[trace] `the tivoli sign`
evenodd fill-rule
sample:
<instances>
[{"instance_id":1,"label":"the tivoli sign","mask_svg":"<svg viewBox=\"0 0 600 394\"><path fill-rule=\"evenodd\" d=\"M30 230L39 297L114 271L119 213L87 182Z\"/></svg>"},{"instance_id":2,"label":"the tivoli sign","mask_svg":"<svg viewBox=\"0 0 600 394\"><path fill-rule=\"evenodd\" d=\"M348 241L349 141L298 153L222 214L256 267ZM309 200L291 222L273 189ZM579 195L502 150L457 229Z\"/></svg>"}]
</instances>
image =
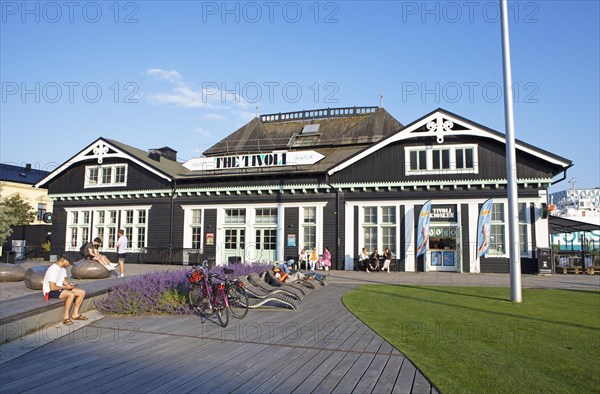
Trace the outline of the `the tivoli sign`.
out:
<instances>
[{"instance_id":1,"label":"the tivoli sign","mask_svg":"<svg viewBox=\"0 0 600 394\"><path fill-rule=\"evenodd\" d=\"M220 170L224 169L247 168L276 167L299 165L308 165L313 164L325 157L316 151L276 151L268 153L261 153L251 154L196 158L188 161L183 165L190 170L195 171Z\"/></svg>"}]
</instances>

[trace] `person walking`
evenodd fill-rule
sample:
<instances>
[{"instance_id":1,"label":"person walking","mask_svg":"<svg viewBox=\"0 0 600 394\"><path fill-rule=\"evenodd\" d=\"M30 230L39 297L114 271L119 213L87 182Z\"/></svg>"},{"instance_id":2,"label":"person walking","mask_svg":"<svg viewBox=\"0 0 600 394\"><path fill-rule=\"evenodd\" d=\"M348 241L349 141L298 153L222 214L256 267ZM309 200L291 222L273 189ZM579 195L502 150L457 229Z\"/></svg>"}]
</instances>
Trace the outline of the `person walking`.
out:
<instances>
[{"instance_id":1,"label":"person walking","mask_svg":"<svg viewBox=\"0 0 600 394\"><path fill-rule=\"evenodd\" d=\"M120 270L120 274L119 277L124 277L124 265L127 253L128 238L125 236L123 228L118 231L118 239L116 245L117 250L118 262Z\"/></svg>"}]
</instances>

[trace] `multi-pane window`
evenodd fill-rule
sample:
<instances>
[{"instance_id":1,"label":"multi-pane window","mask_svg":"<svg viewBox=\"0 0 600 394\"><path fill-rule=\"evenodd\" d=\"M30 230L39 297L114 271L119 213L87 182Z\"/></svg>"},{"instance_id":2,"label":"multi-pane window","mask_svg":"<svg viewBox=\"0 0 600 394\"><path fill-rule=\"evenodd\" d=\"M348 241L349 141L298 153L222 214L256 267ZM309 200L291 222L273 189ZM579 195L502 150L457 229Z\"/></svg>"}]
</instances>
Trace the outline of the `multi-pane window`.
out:
<instances>
[{"instance_id":1,"label":"multi-pane window","mask_svg":"<svg viewBox=\"0 0 600 394\"><path fill-rule=\"evenodd\" d=\"M277 208L257 208L255 212L256 213L255 222L257 224L264 224L277 225Z\"/></svg>"},{"instance_id":2,"label":"multi-pane window","mask_svg":"<svg viewBox=\"0 0 600 394\"><path fill-rule=\"evenodd\" d=\"M275 250L277 241L277 229L257 229L256 232L255 244L257 249L268 250Z\"/></svg>"},{"instance_id":3,"label":"multi-pane window","mask_svg":"<svg viewBox=\"0 0 600 394\"><path fill-rule=\"evenodd\" d=\"M316 227L317 223L316 214L316 207L303 207L303 217L302 224L303 236L303 240L302 247L307 250L311 250L313 247L316 247Z\"/></svg>"},{"instance_id":4,"label":"multi-pane window","mask_svg":"<svg viewBox=\"0 0 600 394\"><path fill-rule=\"evenodd\" d=\"M433 149L432 152L432 157L433 161L432 168L435 169L450 169L450 149Z\"/></svg>"},{"instance_id":5,"label":"multi-pane window","mask_svg":"<svg viewBox=\"0 0 600 394\"><path fill-rule=\"evenodd\" d=\"M411 151L410 152L410 169L413 170L427 170L426 150L413 150Z\"/></svg>"},{"instance_id":6,"label":"multi-pane window","mask_svg":"<svg viewBox=\"0 0 600 394\"><path fill-rule=\"evenodd\" d=\"M68 214L69 216L67 230L67 250L77 250L83 243L88 242L97 237L102 240L102 246L101 250L105 250L113 251L118 237L117 233L120 225L124 230L128 241L128 247L134 252L147 246L147 222L148 208L139 209L118 209L92 208L84 210L69 210Z\"/></svg>"},{"instance_id":7,"label":"multi-pane window","mask_svg":"<svg viewBox=\"0 0 600 394\"><path fill-rule=\"evenodd\" d=\"M245 224L246 222L246 210L244 209L225 209L225 218L224 223L227 224Z\"/></svg>"},{"instance_id":8,"label":"multi-pane window","mask_svg":"<svg viewBox=\"0 0 600 394\"><path fill-rule=\"evenodd\" d=\"M89 187L125 186L127 181L127 164L114 164L112 165L107 165L87 166L85 173L85 180L84 184L86 188Z\"/></svg>"},{"instance_id":9,"label":"multi-pane window","mask_svg":"<svg viewBox=\"0 0 600 394\"><path fill-rule=\"evenodd\" d=\"M382 240L382 252L385 248L389 248L392 253L395 253L396 247L396 207L382 207L382 218L381 222Z\"/></svg>"},{"instance_id":10,"label":"multi-pane window","mask_svg":"<svg viewBox=\"0 0 600 394\"><path fill-rule=\"evenodd\" d=\"M456 148L455 151L455 167L458 169L464 169L473 168L473 148Z\"/></svg>"},{"instance_id":11,"label":"multi-pane window","mask_svg":"<svg viewBox=\"0 0 600 394\"><path fill-rule=\"evenodd\" d=\"M136 210L137 216L137 221L135 225L135 228L137 232L137 248L146 248L146 241L147 211L138 209Z\"/></svg>"},{"instance_id":12,"label":"multi-pane window","mask_svg":"<svg viewBox=\"0 0 600 394\"><path fill-rule=\"evenodd\" d=\"M527 203L518 203L519 227L519 233L520 255L529 255L528 238L528 234L527 207Z\"/></svg>"},{"instance_id":13,"label":"multi-pane window","mask_svg":"<svg viewBox=\"0 0 600 394\"><path fill-rule=\"evenodd\" d=\"M194 249L202 249L202 209L191 209L191 216L192 216L190 225L191 229L191 235L192 239L191 246Z\"/></svg>"},{"instance_id":14,"label":"multi-pane window","mask_svg":"<svg viewBox=\"0 0 600 394\"><path fill-rule=\"evenodd\" d=\"M505 254L505 223L504 204L500 203L494 203L492 210L491 223L490 240L490 244L489 255L501 255Z\"/></svg>"},{"instance_id":15,"label":"multi-pane window","mask_svg":"<svg viewBox=\"0 0 600 394\"><path fill-rule=\"evenodd\" d=\"M73 211L69 213L69 217L67 229L67 235L68 245L72 248L78 248L84 243L89 241L89 237L90 211Z\"/></svg>"},{"instance_id":16,"label":"multi-pane window","mask_svg":"<svg viewBox=\"0 0 600 394\"><path fill-rule=\"evenodd\" d=\"M397 240L396 235L396 229L397 222L396 215L397 211L395 206L385 206L381 207L363 207L363 220L362 225L363 245L370 254L377 248L380 255L384 252L385 248L389 248L391 253L396 253Z\"/></svg>"},{"instance_id":17,"label":"multi-pane window","mask_svg":"<svg viewBox=\"0 0 600 394\"><path fill-rule=\"evenodd\" d=\"M363 225L364 245L369 253L372 253L378 244L378 232L377 207L365 207L363 210L364 213L363 218Z\"/></svg>"},{"instance_id":18,"label":"multi-pane window","mask_svg":"<svg viewBox=\"0 0 600 394\"><path fill-rule=\"evenodd\" d=\"M43 203L38 203L37 218L37 220L43 220L43 217L46 212L47 208L47 205Z\"/></svg>"},{"instance_id":19,"label":"multi-pane window","mask_svg":"<svg viewBox=\"0 0 600 394\"><path fill-rule=\"evenodd\" d=\"M405 148L406 159L406 171L407 175L414 175L430 173L438 173L442 170L446 173L452 173L477 172L478 168L476 160L476 145L457 145L455 146L433 147L409 147Z\"/></svg>"}]
</instances>

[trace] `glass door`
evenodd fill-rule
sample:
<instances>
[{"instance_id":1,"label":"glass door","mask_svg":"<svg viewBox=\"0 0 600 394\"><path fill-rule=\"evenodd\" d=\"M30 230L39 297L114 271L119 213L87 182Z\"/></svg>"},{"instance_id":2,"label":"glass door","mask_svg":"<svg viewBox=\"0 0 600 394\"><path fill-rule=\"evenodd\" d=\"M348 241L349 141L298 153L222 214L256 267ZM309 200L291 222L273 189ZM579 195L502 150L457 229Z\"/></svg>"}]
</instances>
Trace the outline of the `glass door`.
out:
<instances>
[{"instance_id":1,"label":"glass door","mask_svg":"<svg viewBox=\"0 0 600 394\"><path fill-rule=\"evenodd\" d=\"M427 263L427 271L448 271L457 272L459 269L459 252L457 248L458 240L459 228L455 226L441 227L435 227L431 226L429 234L429 249Z\"/></svg>"},{"instance_id":2,"label":"glass door","mask_svg":"<svg viewBox=\"0 0 600 394\"><path fill-rule=\"evenodd\" d=\"M223 262L228 263L238 262L243 263L245 259L245 228L228 228L224 230L225 234L223 254Z\"/></svg>"},{"instance_id":3,"label":"glass door","mask_svg":"<svg viewBox=\"0 0 600 394\"><path fill-rule=\"evenodd\" d=\"M256 257L258 261L266 261L270 263L274 262L276 259L276 251L277 229L264 228L264 229L255 229Z\"/></svg>"}]
</instances>

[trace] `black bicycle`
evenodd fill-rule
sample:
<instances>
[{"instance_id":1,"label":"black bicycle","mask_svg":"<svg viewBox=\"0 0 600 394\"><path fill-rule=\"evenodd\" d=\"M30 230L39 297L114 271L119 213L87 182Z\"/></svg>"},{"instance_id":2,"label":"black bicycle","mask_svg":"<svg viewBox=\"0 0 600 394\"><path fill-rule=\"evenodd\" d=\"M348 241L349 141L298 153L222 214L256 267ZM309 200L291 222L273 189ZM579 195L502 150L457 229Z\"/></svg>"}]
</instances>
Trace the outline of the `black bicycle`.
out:
<instances>
[{"instance_id":1,"label":"black bicycle","mask_svg":"<svg viewBox=\"0 0 600 394\"><path fill-rule=\"evenodd\" d=\"M247 314L249 306L249 302L247 293L244 287L243 282L236 278L229 280L227 276L235 271L227 268L223 269L224 278L219 278L223 280L225 287L225 292L227 296L229 311L234 317L240 319L244 318Z\"/></svg>"}]
</instances>

